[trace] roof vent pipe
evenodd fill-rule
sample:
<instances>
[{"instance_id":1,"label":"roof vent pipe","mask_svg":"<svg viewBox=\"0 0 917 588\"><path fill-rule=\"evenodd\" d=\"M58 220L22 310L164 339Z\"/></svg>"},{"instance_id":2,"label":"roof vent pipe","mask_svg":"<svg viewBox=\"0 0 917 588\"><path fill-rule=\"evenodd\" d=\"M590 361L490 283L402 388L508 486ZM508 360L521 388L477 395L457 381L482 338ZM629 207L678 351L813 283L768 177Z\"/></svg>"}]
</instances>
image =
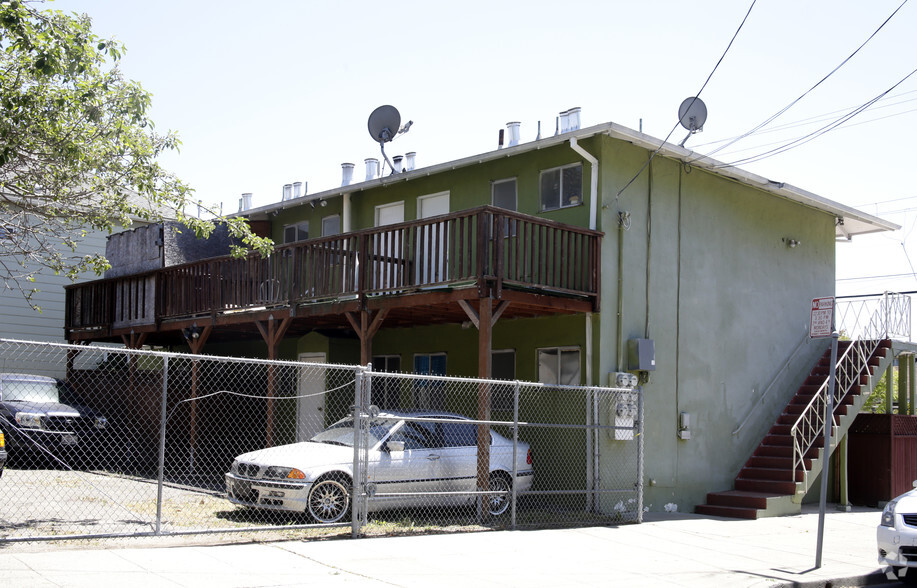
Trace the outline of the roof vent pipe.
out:
<instances>
[{"instance_id":1,"label":"roof vent pipe","mask_svg":"<svg viewBox=\"0 0 917 588\"><path fill-rule=\"evenodd\" d=\"M508 140L508 146L511 147L519 144L520 138L520 129L521 123L517 121L507 122Z\"/></svg>"},{"instance_id":2,"label":"roof vent pipe","mask_svg":"<svg viewBox=\"0 0 917 588\"><path fill-rule=\"evenodd\" d=\"M560 123L560 132L565 133L569 131L569 111L563 111L559 113Z\"/></svg>"},{"instance_id":3,"label":"roof vent pipe","mask_svg":"<svg viewBox=\"0 0 917 588\"><path fill-rule=\"evenodd\" d=\"M303 194L302 190L303 182L298 181L293 183L293 193L292 197L295 199L300 198Z\"/></svg>"},{"instance_id":4,"label":"roof vent pipe","mask_svg":"<svg viewBox=\"0 0 917 588\"><path fill-rule=\"evenodd\" d=\"M239 210L240 212L249 210L252 205L252 193L243 193L239 201Z\"/></svg>"},{"instance_id":5,"label":"roof vent pipe","mask_svg":"<svg viewBox=\"0 0 917 588\"><path fill-rule=\"evenodd\" d=\"M379 170L379 160L376 158L368 158L364 160L365 164L366 177L364 178L368 181L376 178L378 174Z\"/></svg>"},{"instance_id":6,"label":"roof vent pipe","mask_svg":"<svg viewBox=\"0 0 917 588\"><path fill-rule=\"evenodd\" d=\"M499 131L498 138L498 149L502 149L504 145L504 129L500 129Z\"/></svg>"},{"instance_id":7,"label":"roof vent pipe","mask_svg":"<svg viewBox=\"0 0 917 588\"><path fill-rule=\"evenodd\" d=\"M568 131L574 131L580 129L580 119L581 107L575 107L567 110L568 118Z\"/></svg>"},{"instance_id":8,"label":"roof vent pipe","mask_svg":"<svg viewBox=\"0 0 917 588\"><path fill-rule=\"evenodd\" d=\"M341 163L342 171L342 186L346 186L351 184L353 176L354 164L352 163Z\"/></svg>"},{"instance_id":9,"label":"roof vent pipe","mask_svg":"<svg viewBox=\"0 0 917 588\"><path fill-rule=\"evenodd\" d=\"M394 173L400 173L403 171L402 164L403 160L403 156L398 155L393 157Z\"/></svg>"},{"instance_id":10,"label":"roof vent pipe","mask_svg":"<svg viewBox=\"0 0 917 588\"><path fill-rule=\"evenodd\" d=\"M292 197L292 184L285 184L283 187L282 197L282 201L289 201Z\"/></svg>"},{"instance_id":11,"label":"roof vent pipe","mask_svg":"<svg viewBox=\"0 0 917 588\"><path fill-rule=\"evenodd\" d=\"M409 152L405 154L405 167L406 171L414 171L415 167L416 152Z\"/></svg>"}]
</instances>

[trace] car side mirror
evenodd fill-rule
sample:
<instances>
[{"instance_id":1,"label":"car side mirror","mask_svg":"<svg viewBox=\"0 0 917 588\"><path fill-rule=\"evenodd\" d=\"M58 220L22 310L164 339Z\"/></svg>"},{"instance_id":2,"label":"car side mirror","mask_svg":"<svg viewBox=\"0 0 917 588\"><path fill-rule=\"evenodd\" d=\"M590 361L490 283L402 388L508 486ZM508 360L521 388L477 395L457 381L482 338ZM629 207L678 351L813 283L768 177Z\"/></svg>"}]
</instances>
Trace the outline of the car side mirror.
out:
<instances>
[{"instance_id":1,"label":"car side mirror","mask_svg":"<svg viewBox=\"0 0 917 588\"><path fill-rule=\"evenodd\" d=\"M390 440L385 443L384 450L388 452L399 451L403 452L405 448L405 443L402 441L398 441Z\"/></svg>"}]
</instances>

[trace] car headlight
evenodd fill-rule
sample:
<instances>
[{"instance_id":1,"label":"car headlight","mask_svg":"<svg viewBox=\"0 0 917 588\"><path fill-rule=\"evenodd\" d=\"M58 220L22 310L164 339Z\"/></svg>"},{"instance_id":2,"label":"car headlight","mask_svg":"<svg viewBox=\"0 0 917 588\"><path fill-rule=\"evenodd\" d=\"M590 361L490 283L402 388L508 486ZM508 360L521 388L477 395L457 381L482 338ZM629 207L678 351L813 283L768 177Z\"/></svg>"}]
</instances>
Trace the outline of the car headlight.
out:
<instances>
[{"instance_id":1,"label":"car headlight","mask_svg":"<svg viewBox=\"0 0 917 588\"><path fill-rule=\"evenodd\" d=\"M271 467L267 468L264 474L264 478L281 479L306 479L305 473L300 470L295 468L271 466Z\"/></svg>"},{"instance_id":2,"label":"car headlight","mask_svg":"<svg viewBox=\"0 0 917 588\"><path fill-rule=\"evenodd\" d=\"M19 412L15 416L15 420L21 427L38 429L42 428L42 415L40 414Z\"/></svg>"},{"instance_id":3,"label":"car headlight","mask_svg":"<svg viewBox=\"0 0 917 588\"><path fill-rule=\"evenodd\" d=\"M895 527L895 511L897 500L893 500L888 502L884 509L882 513L880 525L888 527Z\"/></svg>"},{"instance_id":4,"label":"car headlight","mask_svg":"<svg viewBox=\"0 0 917 588\"><path fill-rule=\"evenodd\" d=\"M95 428L99 429L103 429L108 426L108 422L106 417L102 416L96 416L94 422Z\"/></svg>"}]
</instances>

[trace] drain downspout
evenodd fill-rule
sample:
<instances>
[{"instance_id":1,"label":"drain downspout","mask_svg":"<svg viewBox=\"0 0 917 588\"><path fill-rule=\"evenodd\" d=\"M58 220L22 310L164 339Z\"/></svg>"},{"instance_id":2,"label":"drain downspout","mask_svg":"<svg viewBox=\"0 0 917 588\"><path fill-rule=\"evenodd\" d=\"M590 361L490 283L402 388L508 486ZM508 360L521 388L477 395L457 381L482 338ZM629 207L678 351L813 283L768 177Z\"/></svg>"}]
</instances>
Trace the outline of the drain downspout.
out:
<instances>
[{"instance_id":1,"label":"drain downspout","mask_svg":"<svg viewBox=\"0 0 917 588\"><path fill-rule=\"evenodd\" d=\"M570 147L590 163L590 197L589 226L590 230L596 230L597 222L596 218L598 209L597 205L598 197L598 161L595 157L578 145L576 137L570 137Z\"/></svg>"},{"instance_id":2,"label":"drain downspout","mask_svg":"<svg viewBox=\"0 0 917 588\"><path fill-rule=\"evenodd\" d=\"M589 226L590 230L596 230L598 208L597 203L599 198L598 189L598 159L578 145L576 137L570 137L570 147L590 163L590 197ZM593 336L592 313L587 311L585 318L585 384L593 387ZM598 428L594 428L592 437L587 437L587 441L591 446L592 461L591 470L588 474L589 480L588 487L594 490L598 488L598 474L600 470ZM591 422L586 424L598 425L600 420L599 413L598 399L595 392L591 392L592 400ZM596 494L589 494L589 504L592 509L597 509Z\"/></svg>"}]
</instances>

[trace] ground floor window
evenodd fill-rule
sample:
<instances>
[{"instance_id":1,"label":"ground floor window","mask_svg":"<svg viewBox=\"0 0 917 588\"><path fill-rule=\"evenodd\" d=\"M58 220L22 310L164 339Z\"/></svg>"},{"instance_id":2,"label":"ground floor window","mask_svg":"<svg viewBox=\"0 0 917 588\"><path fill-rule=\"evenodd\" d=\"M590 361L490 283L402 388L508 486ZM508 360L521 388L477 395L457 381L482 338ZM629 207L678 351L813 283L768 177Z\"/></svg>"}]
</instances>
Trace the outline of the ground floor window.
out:
<instances>
[{"instance_id":1,"label":"ground floor window","mask_svg":"<svg viewBox=\"0 0 917 588\"><path fill-rule=\"evenodd\" d=\"M401 372L401 357L397 355L377 355L372 357L372 365L374 374L372 378L371 393L371 403L385 410L395 410L401 408L400 395L400 386L401 380L394 380L381 375L376 375L377 372Z\"/></svg>"},{"instance_id":2,"label":"ground floor window","mask_svg":"<svg viewBox=\"0 0 917 588\"><path fill-rule=\"evenodd\" d=\"M494 350L491 357L492 365L491 370L492 378L496 380L507 380L511 381L516 379L515 368L515 350ZM494 387L492 395L492 410L513 410L515 400L515 384L502 384Z\"/></svg>"},{"instance_id":3,"label":"ground floor window","mask_svg":"<svg viewBox=\"0 0 917 588\"><path fill-rule=\"evenodd\" d=\"M415 409L442 409L444 404L442 383L430 380L416 380L413 392ZM446 353L434 353L432 354L414 354L414 374L442 376L446 375Z\"/></svg>"},{"instance_id":4,"label":"ground floor window","mask_svg":"<svg viewBox=\"0 0 917 588\"><path fill-rule=\"evenodd\" d=\"M579 347L555 347L537 349L538 373L539 382L557 385L581 385L580 351Z\"/></svg>"}]
</instances>

